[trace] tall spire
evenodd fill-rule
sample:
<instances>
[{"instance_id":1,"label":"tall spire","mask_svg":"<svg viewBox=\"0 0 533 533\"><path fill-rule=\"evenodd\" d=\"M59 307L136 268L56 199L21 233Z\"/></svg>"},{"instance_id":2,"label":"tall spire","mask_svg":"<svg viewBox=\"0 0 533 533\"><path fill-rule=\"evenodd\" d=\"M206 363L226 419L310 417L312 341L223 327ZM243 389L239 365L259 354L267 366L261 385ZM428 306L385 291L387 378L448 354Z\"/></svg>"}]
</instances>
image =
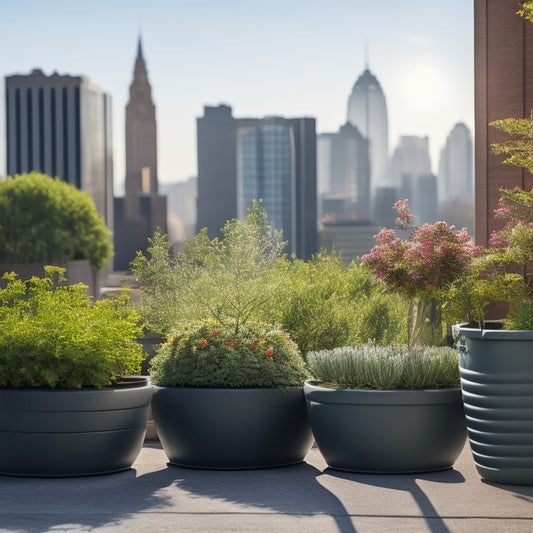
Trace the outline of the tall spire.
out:
<instances>
[{"instance_id":1,"label":"tall spire","mask_svg":"<svg viewBox=\"0 0 533 533\"><path fill-rule=\"evenodd\" d=\"M139 31L138 41L137 60L137 61L140 60L144 62L144 60L142 50L142 40L140 32Z\"/></svg>"},{"instance_id":2,"label":"tall spire","mask_svg":"<svg viewBox=\"0 0 533 533\"><path fill-rule=\"evenodd\" d=\"M126 107L126 196L136 198L139 193L148 191L152 194L157 194L158 189L157 178L156 131L155 107L152 100L151 87L148 78L146 66L143 56L141 35L139 34L137 49L137 55L134 66L133 79L130 85L130 97ZM149 187L142 180L149 179Z\"/></svg>"}]
</instances>

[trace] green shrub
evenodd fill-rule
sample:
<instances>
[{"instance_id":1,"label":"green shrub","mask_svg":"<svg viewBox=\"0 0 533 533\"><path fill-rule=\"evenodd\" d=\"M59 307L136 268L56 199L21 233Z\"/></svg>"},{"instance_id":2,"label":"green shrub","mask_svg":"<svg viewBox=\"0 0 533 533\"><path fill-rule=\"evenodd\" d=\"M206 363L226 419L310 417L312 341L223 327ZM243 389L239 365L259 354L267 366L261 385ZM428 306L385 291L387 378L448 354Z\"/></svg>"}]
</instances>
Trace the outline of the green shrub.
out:
<instances>
[{"instance_id":1,"label":"green shrub","mask_svg":"<svg viewBox=\"0 0 533 533\"><path fill-rule=\"evenodd\" d=\"M216 387L225 388L260 387L276 388L301 387L308 374L297 347L285 333L261 322L249 322L238 325L235 321L231 327L221 328L219 321L211 319L181 328L164 343L152 361L150 373L154 384L161 386Z\"/></svg>"},{"instance_id":2,"label":"green shrub","mask_svg":"<svg viewBox=\"0 0 533 533\"><path fill-rule=\"evenodd\" d=\"M0 262L9 263L23 263L40 262L50 264L61 264L72 259L88 259L95 268L101 268L111 256L110 233L97 211L91 198L84 192L71 185L37 172L19 175L14 178L8 176L7 180L0 182Z\"/></svg>"},{"instance_id":3,"label":"green shrub","mask_svg":"<svg viewBox=\"0 0 533 533\"><path fill-rule=\"evenodd\" d=\"M216 319L222 327L227 321L235 321L239 324L260 316L270 323L273 298L283 280L288 265L282 261L282 247L281 236L268 221L260 202L255 202L244 222L234 219L227 222L223 229L221 238L209 239L205 228L188 243L176 259L166 236L156 233L150 243L147 257L139 252L131 265L131 270L139 280L141 292L140 311L149 328L161 333L169 332L179 323L198 321L207 317Z\"/></svg>"},{"instance_id":4,"label":"green shrub","mask_svg":"<svg viewBox=\"0 0 533 533\"><path fill-rule=\"evenodd\" d=\"M407 307L403 299L393 294L386 294L378 283L374 282L368 270L353 262L349 267L343 265L342 259L338 254L321 252L309 261L295 260L290 266L284 282L277 294L276 302L271 312L273 317L289 333L304 354L311 351L365 342L369 340L379 343L404 342L406 338L406 321Z\"/></svg>"},{"instance_id":5,"label":"green shrub","mask_svg":"<svg viewBox=\"0 0 533 533\"><path fill-rule=\"evenodd\" d=\"M98 301L93 305L87 294L87 287L81 284L68 286L62 284L64 280L64 268L45 267L45 277L22 281L13 273L5 273L2 279L6 287L0 289L0 387L34 387L43 386L67 388L79 388L83 386L101 387L113 383L126 374L138 373L143 356L142 347L135 341L141 334L140 317L128 303L129 297L125 292L117 298Z\"/></svg>"},{"instance_id":6,"label":"green shrub","mask_svg":"<svg viewBox=\"0 0 533 533\"><path fill-rule=\"evenodd\" d=\"M344 347L307 353L307 360L311 372L317 379L325 384L338 388L377 389L385 390L400 389L446 388L459 386L459 371L457 350L449 347L425 347L417 345L409 347L405 344L401 345L380 346L370 343L354 347Z\"/></svg>"}]
</instances>

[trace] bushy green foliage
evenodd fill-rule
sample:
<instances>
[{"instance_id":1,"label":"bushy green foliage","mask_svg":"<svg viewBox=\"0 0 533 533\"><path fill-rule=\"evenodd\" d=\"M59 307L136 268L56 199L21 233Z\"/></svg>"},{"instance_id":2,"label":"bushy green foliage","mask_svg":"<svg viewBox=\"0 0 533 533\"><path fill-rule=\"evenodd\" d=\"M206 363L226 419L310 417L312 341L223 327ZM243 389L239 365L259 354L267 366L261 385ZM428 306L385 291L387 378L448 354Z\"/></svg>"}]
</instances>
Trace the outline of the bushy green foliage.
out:
<instances>
[{"instance_id":1,"label":"bushy green foliage","mask_svg":"<svg viewBox=\"0 0 533 533\"><path fill-rule=\"evenodd\" d=\"M449 347L431 347L399 345L381 346L370 343L361 346L336 348L317 352L310 352L307 356L308 365L313 375L324 384L337 388L377 389L383 390L402 389L446 388L459 386L459 371L457 350Z\"/></svg>"},{"instance_id":2,"label":"bushy green foliage","mask_svg":"<svg viewBox=\"0 0 533 533\"><path fill-rule=\"evenodd\" d=\"M517 303L504 320L504 328L508 330L533 330L533 302L526 300Z\"/></svg>"},{"instance_id":3,"label":"bushy green foliage","mask_svg":"<svg viewBox=\"0 0 533 533\"><path fill-rule=\"evenodd\" d=\"M210 240L205 229L186 245L184 250L175 258L166 236L157 234L151 240L147 258L140 251L130 267L139 280L142 297L140 310L150 328L163 333L171 330L180 322L189 322L209 317L216 319L222 326L228 322L244 323L249 319L267 315L272 307L272 299L283 280L284 273L280 267L283 245L280 235L268 221L266 213L260 203L254 203L246 219L241 221L235 219L228 221L222 230L222 237Z\"/></svg>"},{"instance_id":4,"label":"bushy green foliage","mask_svg":"<svg viewBox=\"0 0 533 533\"><path fill-rule=\"evenodd\" d=\"M301 387L308 374L297 347L285 333L262 322L229 323L222 329L218 320L210 319L181 328L168 338L152 361L150 371L153 383L160 386L216 387L225 388L261 387L276 388Z\"/></svg>"},{"instance_id":5,"label":"bushy green foliage","mask_svg":"<svg viewBox=\"0 0 533 533\"><path fill-rule=\"evenodd\" d=\"M45 267L45 278L34 277L28 281L19 280L15 273L7 273L2 277L5 287L0 289L0 387L32 387L43 386L67 388L79 388L83 386L100 387L111 384L124 375L138 372L143 355L141 346L135 341L141 334L140 317L129 304L129 298L126 291L118 298L99 301L94 304L87 295L87 287L81 284L64 286L64 269L55 267Z\"/></svg>"},{"instance_id":6,"label":"bushy green foliage","mask_svg":"<svg viewBox=\"0 0 533 533\"><path fill-rule=\"evenodd\" d=\"M110 233L97 211L91 198L85 193L66 183L37 172L12 177L0 182L0 262L11 263L44 262L60 264L71 259L89 259L93 267L100 268L105 264L111 255Z\"/></svg>"},{"instance_id":7,"label":"bushy green foliage","mask_svg":"<svg viewBox=\"0 0 533 533\"><path fill-rule=\"evenodd\" d=\"M289 332L304 354L312 350L317 350L373 340L377 343L406 342L405 317L408 310L405 301L395 294L386 294L380 286L373 280L369 271L354 262L347 268L338 254L322 252L318 254L310 261L294 260L288 270L285 281L278 291L275 304L271 311L271 316Z\"/></svg>"}]
</instances>

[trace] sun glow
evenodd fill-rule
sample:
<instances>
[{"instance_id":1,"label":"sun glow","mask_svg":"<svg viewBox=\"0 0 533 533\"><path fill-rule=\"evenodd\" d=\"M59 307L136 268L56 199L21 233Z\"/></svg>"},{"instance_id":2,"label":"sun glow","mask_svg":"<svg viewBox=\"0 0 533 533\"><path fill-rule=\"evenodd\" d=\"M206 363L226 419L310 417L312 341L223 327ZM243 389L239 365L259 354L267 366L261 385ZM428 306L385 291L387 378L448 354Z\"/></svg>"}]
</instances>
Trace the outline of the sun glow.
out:
<instances>
[{"instance_id":1,"label":"sun glow","mask_svg":"<svg viewBox=\"0 0 533 533\"><path fill-rule=\"evenodd\" d=\"M423 64L412 67L406 71L404 87L407 100L413 105L425 109L439 104L444 98L446 91L446 79L442 71L436 65L425 65Z\"/></svg>"}]
</instances>

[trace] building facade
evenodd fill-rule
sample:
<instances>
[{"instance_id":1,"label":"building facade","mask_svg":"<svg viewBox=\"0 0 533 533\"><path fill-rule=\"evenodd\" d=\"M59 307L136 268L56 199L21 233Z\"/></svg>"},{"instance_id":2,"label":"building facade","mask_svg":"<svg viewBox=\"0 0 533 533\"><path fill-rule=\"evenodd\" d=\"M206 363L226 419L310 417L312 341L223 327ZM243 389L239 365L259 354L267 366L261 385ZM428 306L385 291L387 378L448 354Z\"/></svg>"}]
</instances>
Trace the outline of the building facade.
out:
<instances>
[{"instance_id":1,"label":"building facade","mask_svg":"<svg viewBox=\"0 0 533 533\"><path fill-rule=\"evenodd\" d=\"M373 197L378 187L389 186L386 177L386 168L388 157L388 115L385 95L377 78L366 67L355 83L348 101L347 114L347 121L357 127L358 131L370 142L371 189Z\"/></svg>"},{"instance_id":2,"label":"building facade","mask_svg":"<svg viewBox=\"0 0 533 533\"><path fill-rule=\"evenodd\" d=\"M472 137L469 128L463 123L457 123L448 136L445 145L441 151L439 164L438 179L439 204L449 203L458 200L466 204L473 205L474 195L473 168Z\"/></svg>"},{"instance_id":3,"label":"building facade","mask_svg":"<svg viewBox=\"0 0 533 533\"><path fill-rule=\"evenodd\" d=\"M139 38L132 82L130 86L130 96L126 108L126 126L125 130L126 146L125 198L115 198L115 232L114 237L116 270L127 270L137 251L146 249L149 237L159 228L162 233L167 233L167 206L166 197L158 193L156 120L155 106L152 100L151 88L143 55L141 39Z\"/></svg>"},{"instance_id":4,"label":"building facade","mask_svg":"<svg viewBox=\"0 0 533 533\"><path fill-rule=\"evenodd\" d=\"M54 74L48 76L36 68L30 75L15 75L6 77L7 174L12 176L36 170L60 179L88 193L94 201L96 208L110 229L113 229L113 167L111 97L84 77Z\"/></svg>"},{"instance_id":5,"label":"building facade","mask_svg":"<svg viewBox=\"0 0 533 533\"><path fill-rule=\"evenodd\" d=\"M307 260L317 249L316 208L316 141L315 120L311 118L288 118L278 117L237 119L232 117L230 108L225 105L217 108L205 107L204 117L198 119L198 228L207 227L210 237L216 236L227 220L237 217L243 219L253 200L261 199L270 219L278 230L283 230L284 239L288 241L287 251Z\"/></svg>"},{"instance_id":6,"label":"building facade","mask_svg":"<svg viewBox=\"0 0 533 533\"><path fill-rule=\"evenodd\" d=\"M533 106L533 24L517 15L517 6L514 2L497 0L474 0L474 56L475 78L475 235L477 244L486 245L492 232L500 228L498 221L494 218L493 210L497 207L500 187L511 188L518 187L530 191L533 187L533 175L528 170L501 163L502 158L492 154L489 144L502 142L508 139L507 135L489 126L490 121L512 117L530 117Z\"/></svg>"},{"instance_id":7,"label":"building facade","mask_svg":"<svg viewBox=\"0 0 533 533\"><path fill-rule=\"evenodd\" d=\"M445 145L441 151L438 172L438 190L439 218L459 228L465 227L473 236L474 224L474 183L472 138L469 128L463 123L457 123L448 136Z\"/></svg>"},{"instance_id":8,"label":"building facade","mask_svg":"<svg viewBox=\"0 0 533 533\"><path fill-rule=\"evenodd\" d=\"M338 133L329 133L318 135L318 163L322 180L325 184L326 191L320 195L321 205L320 209L321 217L326 217L330 220L339 219L355 221L368 221L370 217L370 175L369 142L353 124L347 123L340 128Z\"/></svg>"},{"instance_id":9,"label":"building facade","mask_svg":"<svg viewBox=\"0 0 533 533\"><path fill-rule=\"evenodd\" d=\"M416 224L433 223L438 217L437 178L432 174L429 150L429 137L407 136L401 136L388 164L388 172L389 180L397 191L397 196L388 208L392 210L393 203L401 199L408 199L411 211L415 216Z\"/></svg>"}]
</instances>

